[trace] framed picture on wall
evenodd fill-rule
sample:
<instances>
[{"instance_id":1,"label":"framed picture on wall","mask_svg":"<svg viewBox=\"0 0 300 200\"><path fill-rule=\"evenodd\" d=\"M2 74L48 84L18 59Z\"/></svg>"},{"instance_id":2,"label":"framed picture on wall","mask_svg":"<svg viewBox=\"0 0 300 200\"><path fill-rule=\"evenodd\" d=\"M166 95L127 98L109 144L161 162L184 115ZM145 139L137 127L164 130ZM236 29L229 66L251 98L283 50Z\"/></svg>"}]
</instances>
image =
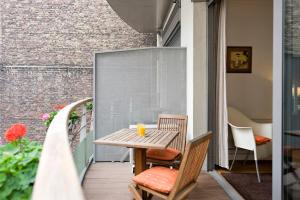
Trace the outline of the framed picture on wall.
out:
<instances>
[{"instance_id":1,"label":"framed picture on wall","mask_svg":"<svg viewBox=\"0 0 300 200\"><path fill-rule=\"evenodd\" d=\"M240 46L242 47L234 46L228 46L227 49L227 64L226 62L227 68L227 73L251 73L252 71L252 47L248 47Z\"/></svg>"}]
</instances>

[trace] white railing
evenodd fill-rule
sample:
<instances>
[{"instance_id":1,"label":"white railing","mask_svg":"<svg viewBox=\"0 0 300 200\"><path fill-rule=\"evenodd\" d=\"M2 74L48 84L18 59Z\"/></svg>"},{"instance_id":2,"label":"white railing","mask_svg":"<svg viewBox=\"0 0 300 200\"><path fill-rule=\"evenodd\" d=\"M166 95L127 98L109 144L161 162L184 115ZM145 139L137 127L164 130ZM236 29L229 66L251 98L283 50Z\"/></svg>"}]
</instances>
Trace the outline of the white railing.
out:
<instances>
[{"instance_id":1,"label":"white railing","mask_svg":"<svg viewBox=\"0 0 300 200\"><path fill-rule=\"evenodd\" d=\"M77 136L78 144L85 139L87 124L86 110L85 107L86 103L92 101L91 97L73 103L62 109L54 118L49 128L45 139L38 169L35 183L33 191L32 200L79 200L83 200L84 198L83 192L81 186L81 180L85 172L85 168L82 173L77 171L73 156L74 150L76 146L75 142ZM78 108L82 108L83 113L80 119L79 127L76 131L74 127L69 127L69 117L72 112ZM74 133L70 136L70 130Z\"/></svg>"}]
</instances>

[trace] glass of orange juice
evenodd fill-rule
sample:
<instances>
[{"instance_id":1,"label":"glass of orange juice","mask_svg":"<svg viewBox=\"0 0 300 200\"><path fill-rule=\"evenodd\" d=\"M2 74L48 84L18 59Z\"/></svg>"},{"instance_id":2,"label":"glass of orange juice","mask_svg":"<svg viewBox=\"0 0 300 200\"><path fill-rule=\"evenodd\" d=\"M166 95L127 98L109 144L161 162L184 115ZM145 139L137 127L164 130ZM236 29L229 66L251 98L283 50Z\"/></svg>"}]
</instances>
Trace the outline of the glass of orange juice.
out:
<instances>
[{"instance_id":1,"label":"glass of orange juice","mask_svg":"<svg viewBox=\"0 0 300 200\"><path fill-rule=\"evenodd\" d=\"M143 136L144 138L145 134L145 125L143 124L137 124L137 133L139 136Z\"/></svg>"}]
</instances>

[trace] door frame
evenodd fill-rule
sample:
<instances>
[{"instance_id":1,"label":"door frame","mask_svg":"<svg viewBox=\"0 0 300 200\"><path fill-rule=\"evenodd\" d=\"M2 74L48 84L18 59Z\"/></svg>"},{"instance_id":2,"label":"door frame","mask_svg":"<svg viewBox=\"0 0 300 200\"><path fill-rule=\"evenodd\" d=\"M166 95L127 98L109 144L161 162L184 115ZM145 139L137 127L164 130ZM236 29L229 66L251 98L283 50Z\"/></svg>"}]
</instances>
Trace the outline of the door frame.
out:
<instances>
[{"instance_id":1,"label":"door frame","mask_svg":"<svg viewBox=\"0 0 300 200\"><path fill-rule=\"evenodd\" d=\"M272 148L272 156L273 154L272 163L272 200L279 200L283 199L282 164L283 155L282 148L282 135L283 131L282 126L282 118L283 90L282 86L283 82L283 17L284 5L283 7L284 0L273 0L273 99L272 106L273 112L272 116L273 120L272 125L273 123ZM215 150L211 150L210 149L208 156L208 170L213 170L215 161ZM215 1L209 1L208 8L213 2ZM216 144L214 144L212 149L214 149ZM209 115L208 117L209 121L210 119ZM207 126L210 128L212 126Z\"/></svg>"},{"instance_id":2,"label":"door frame","mask_svg":"<svg viewBox=\"0 0 300 200\"><path fill-rule=\"evenodd\" d=\"M282 124L282 118L283 96L283 87L282 89L283 81L283 11L284 7L283 4L283 0L273 0L273 123L272 149L272 200L279 200L283 199L283 195L282 172L282 160L283 156L282 147L282 135L283 131Z\"/></svg>"}]
</instances>

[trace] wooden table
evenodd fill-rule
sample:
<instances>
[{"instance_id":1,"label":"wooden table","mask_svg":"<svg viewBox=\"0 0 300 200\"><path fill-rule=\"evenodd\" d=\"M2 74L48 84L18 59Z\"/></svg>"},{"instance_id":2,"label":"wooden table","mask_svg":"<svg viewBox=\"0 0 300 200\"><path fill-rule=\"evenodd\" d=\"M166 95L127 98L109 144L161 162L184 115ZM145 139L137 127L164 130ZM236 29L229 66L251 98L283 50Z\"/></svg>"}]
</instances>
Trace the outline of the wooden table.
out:
<instances>
[{"instance_id":1,"label":"wooden table","mask_svg":"<svg viewBox=\"0 0 300 200\"><path fill-rule=\"evenodd\" d=\"M104 137L98 139L93 142L97 144L109 145L127 147L135 149L135 175L139 174L146 169L146 151L148 148L155 149L163 149L167 148L170 143L176 138L179 132L175 131L166 131L154 129L146 129L146 133L144 137L139 136L136 129L122 129L118 131Z\"/></svg>"}]
</instances>

